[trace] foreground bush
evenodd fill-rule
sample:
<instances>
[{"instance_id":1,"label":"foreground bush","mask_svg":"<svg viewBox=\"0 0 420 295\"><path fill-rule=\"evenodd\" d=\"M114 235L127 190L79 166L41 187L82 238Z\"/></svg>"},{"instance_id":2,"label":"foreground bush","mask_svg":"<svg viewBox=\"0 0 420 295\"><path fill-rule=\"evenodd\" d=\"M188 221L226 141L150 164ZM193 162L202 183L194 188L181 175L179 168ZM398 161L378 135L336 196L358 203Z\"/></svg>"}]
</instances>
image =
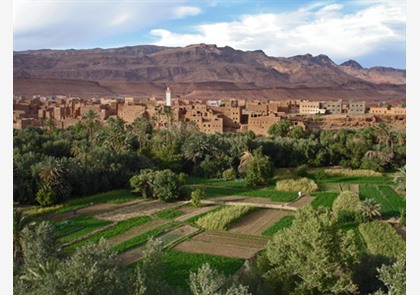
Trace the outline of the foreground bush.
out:
<instances>
[{"instance_id":1,"label":"foreground bush","mask_svg":"<svg viewBox=\"0 0 420 295\"><path fill-rule=\"evenodd\" d=\"M306 178L302 178L297 180L291 179L281 180L277 181L276 186L276 190L286 192L302 192L307 193L314 192L318 190L318 186L317 185L313 180Z\"/></svg>"},{"instance_id":2,"label":"foreground bush","mask_svg":"<svg viewBox=\"0 0 420 295\"><path fill-rule=\"evenodd\" d=\"M363 177L378 176L382 176L382 173L370 170L364 169L358 169L354 170L350 169L325 169L325 174L328 176L335 176L354 177Z\"/></svg>"},{"instance_id":3,"label":"foreground bush","mask_svg":"<svg viewBox=\"0 0 420 295\"><path fill-rule=\"evenodd\" d=\"M394 259L398 259L398 257L406 251L406 245L404 241L396 232L390 224L383 222L377 221L372 222L360 224L359 227L359 231L361 234L367 245L367 247L370 253L376 255L382 255Z\"/></svg>"},{"instance_id":4,"label":"foreground bush","mask_svg":"<svg viewBox=\"0 0 420 295\"><path fill-rule=\"evenodd\" d=\"M359 210L359 206L360 200L358 194L355 193L350 191L342 191L334 201L332 208L334 212L339 212L343 211L355 213Z\"/></svg>"},{"instance_id":5,"label":"foreground bush","mask_svg":"<svg viewBox=\"0 0 420 295\"><path fill-rule=\"evenodd\" d=\"M196 221L196 224L206 229L213 230L227 230L232 223L242 217L242 216L255 210L255 207L247 206L233 206L229 207L226 207L216 212L210 213L201 218Z\"/></svg>"}]
</instances>

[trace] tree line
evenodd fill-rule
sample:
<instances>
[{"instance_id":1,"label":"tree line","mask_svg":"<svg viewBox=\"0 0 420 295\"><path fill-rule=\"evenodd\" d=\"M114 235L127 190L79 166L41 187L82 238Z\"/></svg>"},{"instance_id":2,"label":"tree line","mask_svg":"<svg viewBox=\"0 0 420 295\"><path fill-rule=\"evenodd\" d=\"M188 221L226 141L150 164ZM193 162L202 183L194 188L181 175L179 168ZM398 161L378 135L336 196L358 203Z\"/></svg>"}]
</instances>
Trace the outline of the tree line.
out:
<instances>
[{"instance_id":1,"label":"tree line","mask_svg":"<svg viewBox=\"0 0 420 295\"><path fill-rule=\"evenodd\" d=\"M405 165L405 132L394 132L385 124L381 123L376 126L357 129L341 129L337 131L323 130L299 130L284 119L270 128L270 136L256 136L251 132L242 133L208 134L201 133L193 123L173 122L163 129L153 130L152 125L144 118L138 118L131 124L127 124L120 118L109 118L105 124L101 124L95 112L89 110L78 123L63 130L56 128L53 123L44 129L29 127L21 130L13 129L13 200L22 204L34 204L49 205L62 202L68 199L119 188L129 188L130 179L145 169L160 171L169 170L177 174L182 173L208 178L221 178L225 176L246 175L244 166L248 159L251 167L263 167L263 174L269 175L271 168L286 167L296 167L304 164L314 167L340 165L344 167L368 169L379 171L391 171ZM262 184L261 175L253 175L249 172L248 179L251 185ZM268 168L266 162L271 163Z\"/></svg>"}]
</instances>

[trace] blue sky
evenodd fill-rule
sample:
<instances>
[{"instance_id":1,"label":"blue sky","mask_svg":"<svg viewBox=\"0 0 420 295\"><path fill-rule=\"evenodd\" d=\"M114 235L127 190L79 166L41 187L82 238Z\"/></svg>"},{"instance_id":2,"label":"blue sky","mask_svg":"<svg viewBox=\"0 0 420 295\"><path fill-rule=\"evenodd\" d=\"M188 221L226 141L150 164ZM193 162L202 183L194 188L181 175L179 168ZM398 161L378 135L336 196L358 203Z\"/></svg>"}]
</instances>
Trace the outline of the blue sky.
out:
<instances>
[{"instance_id":1,"label":"blue sky","mask_svg":"<svg viewBox=\"0 0 420 295\"><path fill-rule=\"evenodd\" d=\"M191 1L185 0L146 1L138 0L48 0L14 0L14 50L41 49L62 49L107 48L148 44L167 46L184 46L197 43L215 44L220 47L227 46L243 50L253 50L262 49L267 55L286 57L309 53L313 55L326 54L338 64L350 59L354 59L365 67L378 66L387 66L406 69L406 30L405 0L351 0L339 1L253 0L238 0L234 1L212 0Z\"/></svg>"}]
</instances>

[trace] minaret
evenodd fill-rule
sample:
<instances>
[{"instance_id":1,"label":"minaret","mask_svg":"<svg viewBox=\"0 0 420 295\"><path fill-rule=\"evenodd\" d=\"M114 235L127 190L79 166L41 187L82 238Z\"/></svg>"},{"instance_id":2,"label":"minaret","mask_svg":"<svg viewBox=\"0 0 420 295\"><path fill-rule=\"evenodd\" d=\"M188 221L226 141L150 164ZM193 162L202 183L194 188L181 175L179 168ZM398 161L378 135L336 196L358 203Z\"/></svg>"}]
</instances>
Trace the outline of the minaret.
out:
<instances>
[{"instance_id":1,"label":"minaret","mask_svg":"<svg viewBox=\"0 0 420 295\"><path fill-rule=\"evenodd\" d=\"M169 87L167 87L166 92L166 103L165 105L170 107L171 105L171 93Z\"/></svg>"}]
</instances>

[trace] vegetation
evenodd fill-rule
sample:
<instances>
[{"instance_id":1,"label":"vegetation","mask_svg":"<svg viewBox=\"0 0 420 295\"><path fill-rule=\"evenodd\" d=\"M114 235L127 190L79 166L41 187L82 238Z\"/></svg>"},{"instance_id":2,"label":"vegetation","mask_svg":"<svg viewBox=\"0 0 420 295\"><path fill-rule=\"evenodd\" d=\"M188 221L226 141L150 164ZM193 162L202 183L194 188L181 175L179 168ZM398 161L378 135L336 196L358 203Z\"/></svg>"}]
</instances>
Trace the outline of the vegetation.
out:
<instances>
[{"instance_id":1,"label":"vegetation","mask_svg":"<svg viewBox=\"0 0 420 295\"><path fill-rule=\"evenodd\" d=\"M382 173L370 170L364 169L354 169L356 170L350 169L325 169L325 174L328 176L333 176L354 177L365 177L378 176L376 177L382 176Z\"/></svg>"},{"instance_id":2,"label":"vegetation","mask_svg":"<svg viewBox=\"0 0 420 295\"><path fill-rule=\"evenodd\" d=\"M316 183L312 180L308 178L301 178L296 180L292 179L279 180L276 184L276 188L278 191L291 192L297 192L310 193L314 192L318 190L318 187Z\"/></svg>"},{"instance_id":3,"label":"vegetation","mask_svg":"<svg viewBox=\"0 0 420 295\"><path fill-rule=\"evenodd\" d=\"M191 194L191 204L195 207L201 207L202 205L201 201L204 197L205 196L204 191L200 189L195 189Z\"/></svg>"},{"instance_id":4,"label":"vegetation","mask_svg":"<svg viewBox=\"0 0 420 295\"><path fill-rule=\"evenodd\" d=\"M400 216L400 210L405 207L405 200L394 191L388 186L370 185L362 185L359 190L360 194L360 198L363 200L368 199L373 199L381 205L381 215L387 217L396 216Z\"/></svg>"},{"instance_id":5,"label":"vegetation","mask_svg":"<svg viewBox=\"0 0 420 295\"><path fill-rule=\"evenodd\" d=\"M373 199L364 199L366 200L360 202L359 205L359 211L362 213L363 217L370 221L372 221L374 217L378 217L381 216L381 205L378 203Z\"/></svg>"},{"instance_id":6,"label":"vegetation","mask_svg":"<svg viewBox=\"0 0 420 295\"><path fill-rule=\"evenodd\" d=\"M154 214L159 218L164 219L172 219L180 216L183 215L183 212L173 209L166 209L161 211L160 211Z\"/></svg>"},{"instance_id":7,"label":"vegetation","mask_svg":"<svg viewBox=\"0 0 420 295\"><path fill-rule=\"evenodd\" d=\"M322 208L315 209L309 206L298 210L291 226L274 235L272 240L268 241L266 258L269 265L264 275L265 279L271 284L276 292L282 294L300 294L304 293L321 294L333 294L356 293L357 287L352 281L352 269L358 261L357 249L353 231L342 232L339 228L336 217L328 209Z\"/></svg>"},{"instance_id":8,"label":"vegetation","mask_svg":"<svg viewBox=\"0 0 420 295\"><path fill-rule=\"evenodd\" d=\"M264 236L272 236L281 230L285 228L287 228L291 226L293 221L295 217L293 216L285 216L283 217L270 227L263 231L262 234Z\"/></svg>"},{"instance_id":9,"label":"vegetation","mask_svg":"<svg viewBox=\"0 0 420 295\"><path fill-rule=\"evenodd\" d=\"M261 148L252 153L246 160L245 177L245 181L248 186L254 187L260 185L266 184L272 175L272 169L270 159L268 156L262 154Z\"/></svg>"},{"instance_id":10,"label":"vegetation","mask_svg":"<svg viewBox=\"0 0 420 295\"><path fill-rule=\"evenodd\" d=\"M332 207L333 211L338 212L347 212L354 213L358 212L360 200L358 195L356 193L349 191L342 191L334 201Z\"/></svg>"},{"instance_id":11,"label":"vegetation","mask_svg":"<svg viewBox=\"0 0 420 295\"><path fill-rule=\"evenodd\" d=\"M376 255L382 255L388 257L392 259L398 259L398 257L406 251L406 246L404 241L395 231L390 224L384 222L376 221L372 221L374 222L364 223L359 225L359 230L361 234L367 245L367 247L370 253Z\"/></svg>"},{"instance_id":12,"label":"vegetation","mask_svg":"<svg viewBox=\"0 0 420 295\"><path fill-rule=\"evenodd\" d=\"M196 221L195 223L200 226L206 229L213 230L227 230L232 223L240 218L256 209L255 207L247 206L229 206L231 207L226 207L216 212L212 212L201 218Z\"/></svg>"},{"instance_id":13,"label":"vegetation","mask_svg":"<svg viewBox=\"0 0 420 295\"><path fill-rule=\"evenodd\" d=\"M333 192L315 192L310 195L315 197L315 199L311 202L311 206L315 208L317 208L321 206L331 209L335 200L338 196L340 194Z\"/></svg>"}]
</instances>

